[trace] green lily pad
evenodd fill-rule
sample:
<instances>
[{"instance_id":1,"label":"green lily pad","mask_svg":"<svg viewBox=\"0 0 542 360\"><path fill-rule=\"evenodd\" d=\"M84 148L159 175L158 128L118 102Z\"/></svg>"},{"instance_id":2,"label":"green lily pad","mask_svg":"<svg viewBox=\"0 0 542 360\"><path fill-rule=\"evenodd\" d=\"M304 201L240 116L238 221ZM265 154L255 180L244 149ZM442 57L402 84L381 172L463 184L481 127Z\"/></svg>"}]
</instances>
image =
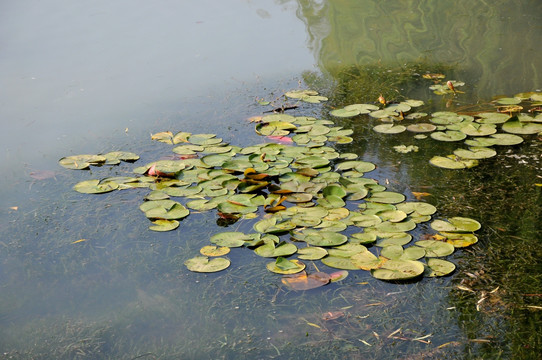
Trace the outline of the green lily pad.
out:
<instances>
[{"instance_id":1,"label":"green lily pad","mask_svg":"<svg viewBox=\"0 0 542 360\"><path fill-rule=\"evenodd\" d=\"M367 251L366 247L360 244L350 243L345 243L345 244L331 248L327 251L330 256L333 256L349 258L358 253L362 252Z\"/></svg>"},{"instance_id":2,"label":"green lily pad","mask_svg":"<svg viewBox=\"0 0 542 360\"><path fill-rule=\"evenodd\" d=\"M258 247L254 250L257 255L264 257L277 257L282 256L284 257L289 256L297 252L297 248L294 244L290 243L282 242L277 245L272 241L268 241L263 245Z\"/></svg>"},{"instance_id":3,"label":"green lily pad","mask_svg":"<svg viewBox=\"0 0 542 360\"><path fill-rule=\"evenodd\" d=\"M499 104L504 105L516 105L522 102L520 98L510 98L504 97L497 100L495 101Z\"/></svg>"},{"instance_id":4,"label":"green lily pad","mask_svg":"<svg viewBox=\"0 0 542 360\"><path fill-rule=\"evenodd\" d=\"M412 230L416 228L416 223L411 220L404 220L406 221L396 222L392 222L386 221L376 225L375 228L379 231L387 232L398 233L404 232Z\"/></svg>"},{"instance_id":5,"label":"green lily pad","mask_svg":"<svg viewBox=\"0 0 542 360\"><path fill-rule=\"evenodd\" d=\"M389 204L396 204L404 201L406 198L403 194L395 192L385 191L381 192L379 192L375 193L368 198L367 201Z\"/></svg>"},{"instance_id":6,"label":"green lily pad","mask_svg":"<svg viewBox=\"0 0 542 360\"><path fill-rule=\"evenodd\" d=\"M431 133L430 137L436 140L448 142L460 141L466 138L467 135L460 131L448 130L444 132L440 131L439 131Z\"/></svg>"},{"instance_id":7,"label":"green lily pad","mask_svg":"<svg viewBox=\"0 0 542 360\"><path fill-rule=\"evenodd\" d=\"M421 275L424 271L424 266L422 262L411 260L389 260L384 263L380 268L372 270L371 271L372 276L376 278L381 280L394 281L398 281L412 279Z\"/></svg>"},{"instance_id":8,"label":"green lily pad","mask_svg":"<svg viewBox=\"0 0 542 360\"><path fill-rule=\"evenodd\" d=\"M497 153L496 151L490 148L484 147L471 147L468 149L458 149L454 150L454 155L455 155L463 159L481 159L490 158L496 155Z\"/></svg>"},{"instance_id":9,"label":"green lily pad","mask_svg":"<svg viewBox=\"0 0 542 360\"><path fill-rule=\"evenodd\" d=\"M110 152L103 155L106 159L106 160L105 164L109 165L113 165L118 164L122 161L130 162L137 161L140 157L136 154L131 152L119 151L113 151L115 152Z\"/></svg>"},{"instance_id":10,"label":"green lily pad","mask_svg":"<svg viewBox=\"0 0 542 360\"><path fill-rule=\"evenodd\" d=\"M406 127L402 125L396 125L392 123L388 124L381 124L374 127L373 126L373 130L380 133L389 134L397 134L405 131Z\"/></svg>"},{"instance_id":11,"label":"green lily pad","mask_svg":"<svg viewBox=\"0 0 542 360\"><path fill-rule=\"evenodd\" d=\"M295 259L291 260L286 259L282 257L278 257L275 262L268 263L266 266L269 271L280 274L294 274L303 271L305 268L307 266L300 261Z\"/></svg>"},{"instance_id":12,"label":"green lily pad","mask_svg":"<svg viewBox=\"0 0 542 360\"><path fill-rule=\"evenodd\" d=\"M155 219L176 220L181 219L189 215L189 210L187 209L181 204L172 200L167 199L165 200L161 200L147 201L140 205L140 210L144 212L146 217L150 219Z\"/></svg>"},{"instance_id":13,"label":"green lily pad","mask_svg":"<svg viewBox=\"0 0 542 360\"><path fill-rule=\"evenodd\" d=\"M462 159L455 155L449 155L445 157L441 156L436 156L432 157L429 161L432 165L442 168L451 169L460 169L471 168L478 165L478 161L470 159Z\"/></svg>"},{"instance_id":14,"label":"green lily pad","mask_svg":"<svg viewBox=\"0 0 542 360\"><path fill-rule=\"evenodd\" d=\"M382 266L387 260L387 259L377 257L369 251L367 251L356 254L350 258L356 269L371 270L376 269Z\"/></svg>"},{"instance_id":15,"label":"green lily pad","mask_svg":"<svg viewBox=\"0 0 542 360\"><path fill-rule=\"evenodd\" d=\"M196 272L205 272L203 273L216 272L221 271L229 267L231 262L225 258L214 258L210 259L205 256L196 256L196 257L189 259L184 263L187 268L191 271Z\"/></svg>"},{"instance_id":16,"label":"green lily pad","mask_svg":"<svg viewBox=\"0 0 542 360\"><path fill-rule=\"evenodd\" d=\"M478 242L478 239L474 234L464 233L440 232L441 235L446 237L446 242L453 245L456 248L461 248L470 246Z\"/></svg>"},{"instance_id":17,"label":"green lily pad","mask_svg":"<svg viewBox=\"0 0 542 360\"><path fill-rule=\"evenodd\" d=\"M308 233L307 232L304 241L313 246L323 246L328 247L333 246L337 246L345 243L349 239L344 235L339 233L328 231L312 231Z\"/></svg>"},{"instance_id":18,"label":"green lily pad","mask_svg":"<svg viewBox=\"0 0 542 360\"><path fill-rule=\"evenodd\" d=\"M439 220L435 220L431 223L431 227L435 230L441 232L460 232L458 233L467 232L473 232L478 230L481 228L481 224L477 221L473 219L462 217L452 217L447 221Z\"/></svg>"},{"instance_id":19,"label":"green lily pad","mask_svg":"<svg viewBox=\"0 0 542 360\"><path fill-rule=\"evenodd\" d=\"M213 245L208 245L206 246L205 246L200 249L200 253L205 256L212 257L222 256L227 254L231 251L229 247L220 247Z\"/></svg>"},{"instance_id":20,"label":"green lily pad","mask_svg":"<svg viewBox=\"0 0 542 360\"><path fill-rule=\"evenodd\" d=\"M82 181L76 184L73 189L78 192L88 194L98 194L110 192L119 188L119 184L113 181L104 181L93 179L95 180L90 180Z\"/></svg>"},{"instance_id":21,"label":"green lily pad","mask_svg":"<svg viewBox=\"0 0 542 360\"><path fill-rule=\"evenodd\" d=\"M405 233L400 232L396 233L390 233L386 234L382 233L376 233L381 238L377 241L376 246L385 247L391 245L398 245L402 246L408 244L412 239L412 235Z\"/></svg>"},{"instance_id":22,"label":"green lily pad","mask_svg":"<svg viewBox=\"0 0 542 360\"><path fill-rule=\"evenodd\" d=\"M421 247L417 246L411 246L405 249L399 245L390 245L382 248L381 252L381 256L394 260L417 260L425 256L425 249Z\"/></svg>"},{"instance_id":23,"label":"green lily pad","mask_svg":"<svg viewBox=\"0 0 542 360\"><path fill-rule=\"evenodd\" d=\"M521 122L515 117L516 120L510 120L502 125L502 130L509 133L516 134L525 135L536 134L542 132L542 124L538 123L530 122Z\"/></svg>"},{"instance_id":24,"label":"green lily pad","mask_svg":"<svg viewBox=\"0 0 542 360\"><path fill-rule=\"evenodd\" d=\"M428 268L424 276L432 277L445 276L451 273L455 270L456 266L452 262L440 259L432 258L427 260L427 266Z\"/></svg>"},{"instance_id":25,"label":"green lily pad","mask_svg":"<svg viewBox=\"0 0 542 360\"><path fill-rule=\"evenodd\" d=\"M475 116L479 117L479 119L475 120L479 123L486 124L500 124L505 122L511 117L507 114L501 113L480 113Z\"/></svg>"},{"instance_id":26,"label":"green lily pad","mask_svg":"<svg viewBox=\"0 0 542 360\"><path fill-rule=\"evenodd\" d=\"M349 161L344 161L337 164L336 166L336 170L341 171L349 170L353 169L361 173L364 173L369 172L375 169L376 167L377 166L372 163L364 161L352 160L347 160Z\"/></svg>"},{"instance_id":27,"label":"green lily pad","mask_svg":"<svg viewBox=\"0 0 542 360\"><path fill-rule=\"evenodd\" d=\"M491 135L492 141L494 145L516 145L521 143L524 141L523 138L517 135L511 134L504 134L500 133L502 134L495 134Z\"/></svg>"},{"instance_id":28,"label":"green lily pad","mask_svg":"<svg viewBox=\"0 0 542 360\"><path fill-rule=\"evenodd\" d=\"M169 220L159 219L152 222L154 225L150 226L149 229L153 231L157 231L161 232L170 231L175 229L179 227L179 222L176 220Z\"/></svg>"},{"instance_id":29,"label":"green lily pad","mask_svg":"<svg viewBox=\"0 0 542 360\"><path fill-rule=\"evenodd\" d=\"M232 248L233 247L241 247L247 242L252 241L252 236L248 235L241 232L222 232L214 235L210 238L210 242L215 244L219 246L223 246Z\"/></svg>"},{"instance_id":30,"label":"green lily pad","mask_svg":"<svg viewBox=\"0 0 542 360\"><path fill-rule=\"evenodd\" d=\"M358 270L359 268L354 264L350 258L348 258L337 256L326 256L320 261L326 265L333 268L345 270Z\"/></svg>"},{"instance_id":31,"label":"green lily pad","mask_svg":"<svg viewBox=\"0 0 542 360\"><path fill-rule=\"evenodd\" d=\"M415 245L424 248L426 252L425 257L442 257L450 255L454 252L454 246L446 242L439 241L433 240L422 240L415 242Z\"/></svg>"},{"instance_id":32,"label":"green lily pad","mask_svg":"<svg viewBox=\"0 0 542 360\"><path fill-rule=\"evenodd\" d=\"M469 123L469 124L460 127L460 131L467 135L472 136L486 136L491 135L497 132L496 126L492 124Z\"/></svg>"},{"instance_id":33,"label":"green lily pad","mask_svg":"<svg viewBox=\"0 0 542 360\"><path fill-rule=\"evenodd\" d=\"M420 202L405 202L396 205L397 209L402 211L408 214L415 212L421 215L431 215L438 211L436 207L428 203Z\"/></svg>"},{"instance_id":34,"label":"green lily pad","mask_svg":"<svg viewBox=\"0 0 542 360\"><path fill-rule=\"evenodd\" d=\"M366 245L371 244L375 242L377 238L376 234L372 233L365 233L361 232L363 233L355 233L351 234L350 242L355 243L360 243L358 244Z\"/></svg>"},{"instance_id":35,"label":"green lily pad","mask_svg":"<svg viewBox=\"0 0 542 360\"><path fill-rule=\"evenodd\" d=\"M297 250L297 256L299 259L306 260L319 260L326 256L329 253L325 249L321 247L309 246L307 247L301 248Z\"/></svg>"},{"instance_id":36,"label":"green lily pad","mask_svg":"<svg viewBox=\"0 0 542 360\"><path fill-rule=\"evenodd\" d=\"M106 156L96 155L90 155L84 154L86 155L75 155L61 158L58 163L65 168L69 169L82 170L88 169L92 165L96 165L103 164L106 160Z\"/></svg>"}]
</instances>

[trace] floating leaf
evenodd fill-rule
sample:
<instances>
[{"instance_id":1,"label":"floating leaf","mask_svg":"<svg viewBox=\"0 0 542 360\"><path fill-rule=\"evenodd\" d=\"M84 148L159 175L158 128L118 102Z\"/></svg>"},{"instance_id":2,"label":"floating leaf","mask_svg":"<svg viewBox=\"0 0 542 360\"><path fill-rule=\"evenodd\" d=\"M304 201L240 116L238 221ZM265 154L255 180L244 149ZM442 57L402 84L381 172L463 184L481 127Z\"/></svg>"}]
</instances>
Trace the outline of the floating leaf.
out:
<instances>
[{"instance_id":1,"label":"floating leaf","mask_svg":"<svg viewBox=\"0 0 542 360\"><path fill-rule=\"evenodd\" d=\"M444 132L439 131L431 133L430 137L436 140L448 142L460 141L466 138L466 134L460 131L448 130Z\"/></svg>"},{"instance_id":2,"label":"floating leaf","mask_svg":"<svg viewBox=\"0 0 542 360\"><path fill-rule=\"evenodd\" d=\"M135 161L139 159L139 156L136 154L131 152L119 151L113 151L115 152L110 152L103 155L106 159L106 160L105 164L109 165L113 165L118 164L122 161L127 161L131 162Z\"/></svg>"},{"instance_id":3,"label":"floating leaf","mask_svg":"<svg viewBox=\"0 0 542 360\"><path fill-rule=\"evenodd\" d=\"M340 270L342 271L337 271L330 274L329 273L331 282L335 282L343 280L349 275L348 271L344 270Z\"/></svg>"},{"instance_id":4,"label":"floating leaf","mask_svg":"<svg viewBox=\"0 0 542 360\"><path fill-rule=\"evenodd\" d=\"M189 259L184 263L187 268L191 271L196 272L217 272L225 269L230 266L230 261L225 258L214 258L210 259L205 256L196 256L196 257Z\"/></svg>"},{"instance_id":5,"label":"floating leaf","mask_svg":"<svg viewBox=\"0 0 542 360\"><path fill-rule=\"evenodd\" d=\"M428 271L426 271L425 276L432 277L445 276L451 273L455 270L456 266L451 262L441 259L431 258L427 260Z\"/></svg>"},{"instance_id":6,"label":"floating leaf","mask_svg":"<svg viewBox=\"0 0 542 360\"><path fill-rule=\"evenodd\" d=\"M396 205L397 209L402 211L408 214L415 212L421 215L432 215L437 211L436 207L428 203L420 202L405 202Z\"/></svg>"},{"instance_id":7,"label":"floating leaf","mask_svg":"<svg viewBox=\"0 0 542 360\"><path fill-rule=\"evenodd\" d=\"M373 127L373 130L380 133L391 134L397 134L405 131L406 127L402 125L396 125L391 123L389 124L383 124Z\"/></svg>"},{"instance_id":8,"label":"floating leaf","mask_svg":"<svg viewBox=\"0 0 542 360\"><path fill-rule=\"evenodd\" d=\"M339 233L328 231L311 231L305 236L304 241L313 246L337 246L344 243L349 239L344 235Z\"/></svg>"},{"instance_id":9,"label":"floating leaf","mask_svg":"<svg viewBox=\"0 0 542 360\"><path fill-rule=\"evenodd\" d=\"M103 156L99 155L88 155L75 155L61 158L59 161L60 165L68 169L72 169L81 170L88 169L92 165L96 165L104 163L107 159Z\"/></svg>"},{"instance_id":10,"label":"floating leaf","mask_svg":"<svg viewBox=\"0 0 542 360\"><path fill-rule=\"evenodd\" d=\"M210 238L210 242L215 244L219 246L223 246L231 248L234 247L241 247L247 242L251 241L253 238L249 235L245 234L241 232L222 232L214 235Z\"/></svg>"},{"instance_id":11,"label":"floating leaf","mask_svg":"<svg viewBox=\"0 0 542 360\"><path fill-rule=\"evenodd\" d=\"M516 117L508 121L502 125L502 130L508 132L508 133L526 135L534 134L542 132L542 124L538 123L528 122L523 122L519 121L517 117Z\"/></svg>"},{"instance_id":12,"label":"floating leaf","mask_svg":"<svg viewBox=\"0 0 542 360\"><path fill-rule=\"evenodd\" d=\"M294 274L303 271L305 268L305 264L304 264L298 260L294 259L295 260L289 260L282 257L278 257L275 262L268 263L266 266L269 271L280 274Z\"/></svg>"},{"instance_id":13,"label":"floating leaf","mask_svg":"<svg viewBox=\"0 0 542 360\"><path fill-rule=\"evenodd\" d=\"M323 286L329 283L331 279L330 275L322 272L318 272L307 275L304 271L298 274L286 276L281 279L282 283L288 287L294 290L307 290L312 289Z\"/></svg>"},{"instance_id":14,"label":"floating leaf","mask_svg":"<svg viewBox=\"0 0 542 360\"><path fill-rule=\"evenodd\" d=\"M478 230L481 228L481 224L477 221L473 219L462 217L452 217L447 221L439 220L435 220L431 223L431 227L435 230L441 232L473 232Z\"/></svg>"},{"instance_id":15,"label":"floating leaf","mask_svg":"<svg viewBox=\"0 0 542 360\"><path fill-rule=\"evenodd\" d=\"M212 245L208 245L206 246L205 246L200 249L200 253L205 256L212 257L222 256L227 254L231 251L229 247L220 247Z\"/></svg>"},{"instance_id":16,"label":"floating leaf","mask_svg":"<svg viewBox=\"0 0 542 360\"><path fill-rule=\"evenodd\" d=\"M140 210L144 212L146 217L151 219L155 219L176 220L183 218L189 215L189 210L187 209L181 204L172 200L165 199L167 200L161 200L147 201L140 205Z\"/></svg>"},{"instance_id":17,"label":"floating leaf","mask_svg":"<svg viewBox=\"0 0 542 360\"><path fill-rule=\"evenodd\" d=\"M77 183L73 188L74 190L81 193L92 194L98 194L110 192L117 189L119 187L118 183L111 181L91 180L88 180Z\"/></svg>"},{"instance_id":18,"label":"floating leaf","mask_svg":"<svg viewBox=\"0 0 542 360\"><path fill-rule=\"evenodd\" d=\"M294 244L290 243L283 242L275 246L275 244L272 240L263 245L258 247L254 250L259 256L266 257L270 257L289 256L297 252L297 248Z\"/></svg>"},{"instance_id":19,"label":"floating leaf","mask_svg":"<svg viewBox=\"0 0 542 360\"><path fill-rule=\"evenodd\" d=\"M322 258L328 254L328 252L323 248L321 247L309 246L307 247L301 248L297 250L298 258L304 260L318 260Z\"/></svg>"},{"instance_id":20,"label":"floating leaf","mask_svg":"<svg viewBox=\"0 0 542 360\"><path fill-rule=\"evenodd\" d=\"M425 257L442 257L450 255L454 252L454 246L448 243L440 241L432 240L421 240L414 243L417 244L416 245L425 249L426 253Z\"/></svg>"},{"instance_id":21,"label":"floating leaf","mask_svg":"<svg viewBox=\"0 0 542 360\"><path fill-rule=\"evenodd\" d=\"M463 159L481 159L490 158L496 155L498 153L494 150L486 147L471 147L468 149L456 149L453 154Z\"/></svg>"},{"instance_id":22,"label":"floating leaf","mask_svg":"<svg viewBox=\"0 0 542 360\"><path fill-rule=\"evenodd\" d=\"M478 160L462 159L454 155L449 155L445 157L441 156L435 156L431 158L429 162L433 165L439 167L449 169L461 169L470 168L478 165Z\"/></svg>"},{"instance_id":23,"label":"floating leaf","mask_svg":"<svg viewBox=\"0 0 542 360\"><path fill-rule=\"evenodd\" d=\"M478 242L478 238L474 234L466 233L441 232L441 235L445 237L447 243L452 244L456 248L468 247Z\"/></svg>"},{"instance_id":24,"label":"floating leaf","mask_svg":"<svg viewBox=\"0 0 542 360\"><path fill-rule=\"evenodd\" d=\"M376 269L382 266L387 260L387 259L377 257L369 251L365 251L357 254L351 257L352 262L357 269L370 270Z\"/></svg>"},{"instance_id":25,"label":"floating leaf","mask_svg":"<svg viewBox=\"0 0 542 360\"><path fill-rule=\"evenodd\" d=\"M383 280L393 281L406 280L414 278L421 275L424 271L424 264L418 261L408 260L389 260L380 267L371 271L372 276L378 279Z\"/></svg>"},{"instance_id":26,"label":"floating leaf","mask_svg":"<svg viewBox=\"0 0 542 360\"><path fill-rule=\"evenodd\" d=\"M359 268L354 264L350 258L348 258L337 256L326 256L320 261L326 265L330 267L339 269L348 270L358 270Z\"/></svg>"},{"instance_id":27,"label":"floating leaf","mask_svg":"<svg viewBox=\"0 0 542 360\"><path fill-rule=\"evenodd\" d=\"M176 220L168 220L161 219L151 222L155 225L149 227L150 230L162 232L174 230L174 229L178 228L179 224L180 223Z\"/></svg>"},{"instance_id":28,"label":"floating leaf","mask_svg":"<svg viewBox=\"0 0 542 360\"><path fill-rule=\"evenodd\" d=\"M369 198L366 200L373 202L391 204L396 204L401 202L405 200L406 197L402 194L401 193L386 191L382 191L384 192L379 192L375 193Z\"/></svg>"}]
</instances>

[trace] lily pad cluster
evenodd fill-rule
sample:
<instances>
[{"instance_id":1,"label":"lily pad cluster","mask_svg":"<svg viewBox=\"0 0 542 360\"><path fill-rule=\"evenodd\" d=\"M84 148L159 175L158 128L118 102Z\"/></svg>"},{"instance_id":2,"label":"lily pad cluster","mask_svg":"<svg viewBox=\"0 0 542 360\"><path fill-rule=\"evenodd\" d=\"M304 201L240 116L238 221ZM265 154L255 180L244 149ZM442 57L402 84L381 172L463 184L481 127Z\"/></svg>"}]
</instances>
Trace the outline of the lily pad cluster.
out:
<instances>
[{"instance_id":1,"label":"lily pad cluster","mask_svg":"<svg viewBox=\"0 0 542 360\"><path fill-rule=\"evenodd\" d=\"M531 109L539 109L542 99L542 93L521 93L512 98L502 98L493 102L496 107L495 112L481 112L474 115L469 115L448 111L439 111L430 115L422 112L414 112L406 115L412 107L421 106L424 102L415 100L409 100L396 104L390 104L381 109L377 106L372 104L353 104L340 109L331 110L330 114L337 117L350 117L367 114L371 117L380 119L383 123L373 127L374 131L385 134L397 134L407 131L415 133L414 139L425 139L429 137L434 140L453 143L463 142L466 148L458 148L448 155L442 156L435 156L429 160L432 165L443 168L452 169L462 169L469 168L479 165L479 160L493 157L498 153L493 147L516 145L524 141L522 135L530 135L542 133L542 114L538 111L533 111L534 115L526 113L517 113L524 107L517 105L523 103ZM394 147L396 151L405 153L418 150L414 145L401 145ZM456 82L455 87L462 84Z\"/></svg>"},{"instance_id":2,"label":"lily pad cluster","mask_svg":"<svg viewBox=\"0 0 542 360\"><path fill-rule=\"evenodd\" d=\"M270 140L278 137L292 139L290 143L263 143L245 147L230 145L214 134L202 134L162 132L153 135L151 139L172 145L170 159L154 161L135 168L133 177L113 177L83 181L75 185L74 190L84 193L95 193L136 188L149 188L148 192L139 208L152 223L149 228L155 231L172 231L180 225L179 221L194 211L216 211L220 217L232 223L240 219L253 221L253 232L227 231L211 235L209 244L202 248L199 255L184 262L188 269L195 272L214 272L226 269L231 263L225 256L231 248L247 248L262 257L273 259L265 265L270 272L288 275L300 273L306 269L306 261L320 261L327 266L345 271L334 275L338 280L344 278L349 270L367 270L376 278L384 280L406 280L421 276L443 276L453 271L456 265L442 258L452 254L455 248L469 246L478 241L474 233L481 225L475 220L458 217L447 220L433 220L431 226L437 233L427 238L413 240L411 233L419 224L431 221L437 209L429 203L406 201L405 195L392 191L365 175L376 168L375 164L361 160L354 153L339 153L331 144L351 141L352 131L312 117L274 114L262 117L254 131ZM332 281L333 277L319 274L286 281L298 281L322 284ZM406 101L399 112L407 111ZM412 107L421 104L411 101Z\"/></svg>"}]
</instances>

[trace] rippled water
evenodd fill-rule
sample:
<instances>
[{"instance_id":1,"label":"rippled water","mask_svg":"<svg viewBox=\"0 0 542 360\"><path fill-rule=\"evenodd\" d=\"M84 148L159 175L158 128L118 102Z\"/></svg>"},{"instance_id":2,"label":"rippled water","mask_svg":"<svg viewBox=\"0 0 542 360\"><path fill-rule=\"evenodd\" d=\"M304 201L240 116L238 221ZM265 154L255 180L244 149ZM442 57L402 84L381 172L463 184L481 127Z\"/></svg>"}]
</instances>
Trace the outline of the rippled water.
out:
<instances>
[{"instance_id":1,"label":"rippled water","mask_svg":"<svg viewBox=\"0 0 542 360\"><path fill-rule=\"evenodd\" d=\"M398 285L377 281L365 272L354 272L343 282L304 292L285 291L278 276L265 270L266 261L245 249L234 249L229 255L233 267L220 273L205 275L188 272L182 262L198 253L212 234L223 231L214 212L191 214L177 231L159 234L148 231L148 223L138 208L146 191L116 192L99 196L80 195L71 190L73 184L90 178L131 174L132 164L75 172L62 169L56 162L65 155L123 150L139 153L143 164L168 153L168 148L150 141L149 134L165 130L216 133L226 141L241 146L262 142L245 119L268 109L257 104L256 98L276 99L289 89L311 86L327 94L330 105L304 107L291 114L328 118L329 106L341 106L356 101L377 101L371 91L402 91L428 102L427 111L458 110L466 105L490 100L492 96L540 89L542 4L538 1L454 2L414 1L237 1L233 2L55 1L23 1L0 4L0 115L2 148L0 191L0 359L46 358L185 359L216 358L305 358L422 359L535 358L542 348L540 321L540 231L542 200L540 188L540 140L536 136L469 171L452 172L431 167L426 159L447 146L424 143L419 152L406 156L392 151L390 146L411 141L409 136L387 137L375 135L368 123L337 119L339 125L354 129L354 143L342 146L340 152L354 152L379 166L371 176L413 200L413 192L430 192L424 200L438 206L440 217L471 216L484 224L478 245L453 255L459 269L453 276ZM447 75L466 82L466 94L449 104L429 91L408 69L423 71L446 70ZM406 81L396 83L377 73L408 73ZM241 221L230 228L249 232L253 222ZM325 321L328 312L345 314L337 320ZM476 292L457 290L462 283ZM361 84L343 74L355 73ZM482 311L476 306L485 295Z\"/></svg>"}]
</instances>

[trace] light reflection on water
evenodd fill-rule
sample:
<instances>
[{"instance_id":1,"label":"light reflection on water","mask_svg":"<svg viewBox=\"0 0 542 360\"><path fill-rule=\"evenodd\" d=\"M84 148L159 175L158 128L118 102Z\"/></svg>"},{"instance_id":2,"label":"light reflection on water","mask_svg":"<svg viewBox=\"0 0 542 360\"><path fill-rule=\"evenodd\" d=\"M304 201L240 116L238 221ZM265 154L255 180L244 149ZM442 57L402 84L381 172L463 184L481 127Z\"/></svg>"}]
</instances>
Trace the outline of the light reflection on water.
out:
<instances>
[{"instance_id":1,"label":"light reflection on water","mask_svg":"<svg viewBox=\"0 0 542 360\"><path fill-rule=\"evenodd\" d=\"M0 350L10 352L21 348L37 356L70 358L78 348L105 358L109 356L132 358L145 353L164 354L164 358L245 358L277 357L299 353L342 357L362 353L373 359L395 358L398 353L428 357L438 345L467 340L458 327L447 298L452 279L425 279L418 283L399 285L377 282L366 272L354 272L342 283L307 292L289 292L279 286L278 277L264 269L265 261L246 249L234 249L230 256L234 266L223 273L206 275L187 272L182 263L196 254L212 234L221 231L214 213L192 214L181 223L182 230L161 234L148 232L148 223L137 207L146 191L121 192L95 197L71 192L71 185L82 179L129 174L133 166L94 169L91 174L59 170L56 162L63 155L111 150L113 146L142 154L144 163L164 153L165 146L149 143L148 132L166 130L217 133L234 144L245 145L258 140L243 118L261 111L253 98L298 85L290 79L317 61L324 71L338 59L346 64L362 29L348 33L358 22L344 22L341 14L354 12L352 3L325 2L320 6L302 1L297 14L308 26L295 20L293 2L283 4L248 2L228 3L208 1L194 5L121 2L50 4L18 2L6 7L0 27L0 42L12 50L0 57L0 75L10 86L1 88L2 142L6 150L2 167L17 195L7 194L2 200L17 200L20 212L2 209L2 246L6 248L0 263L0 302ZM417 155L401 163L401 156L391 153L384 142L370 143L371 131L349 148L381 167L371 176L389 182L389 189L404 192L410 199L417 186L436 186L434 197L426 201L441 204L447 179L433 179L425 156ZM399 30L393 34L401 39L402 12L391 3L360 2L373 20L390 13ZM456 51L467 60L459 73L483 75L479 63L497 66L494 59L470 62L477 43L467 36L461 44L472 44ZM23 169L40 168L58 170L56 178L41 182L21 179L21 161L31 164ZM446 9L433 8L421 22L432 20L428 28L438 27L442 14L459 14L464 10L442 6ZM408 340L431 334L432 344L385 337L400 327ZM422 40L407 52L413 59L430 50ZM330 311L343 311L345 316L336 321L324 321L322 315ZM526 44L534 40L540 29L527 23ZM394 50L383 45L378 57L396 59ZM445 349L447 356L461 351L454 344ZM304 45L307 32L316 61ZM514 82L506 88L507 92L530 82ZM250 221L232 226L248 232ZM318 17L302 18L308 10L319 12ZM444 30L436 32L442 44L448 35ZM413 14L421 12L424 2L407 2L420 5ZM320 33L328 20L332 28ZM525 74L512 79L535 79ZM79 244L70 244L77 239L89 239ZM498 33L489 32L487 37L498 38ZM507 55L514 60L517 55L511 50ZM341 51L329 50L340 43ZM499 90L490 84L488 93Z\"/></svg>"}]
</instances>

